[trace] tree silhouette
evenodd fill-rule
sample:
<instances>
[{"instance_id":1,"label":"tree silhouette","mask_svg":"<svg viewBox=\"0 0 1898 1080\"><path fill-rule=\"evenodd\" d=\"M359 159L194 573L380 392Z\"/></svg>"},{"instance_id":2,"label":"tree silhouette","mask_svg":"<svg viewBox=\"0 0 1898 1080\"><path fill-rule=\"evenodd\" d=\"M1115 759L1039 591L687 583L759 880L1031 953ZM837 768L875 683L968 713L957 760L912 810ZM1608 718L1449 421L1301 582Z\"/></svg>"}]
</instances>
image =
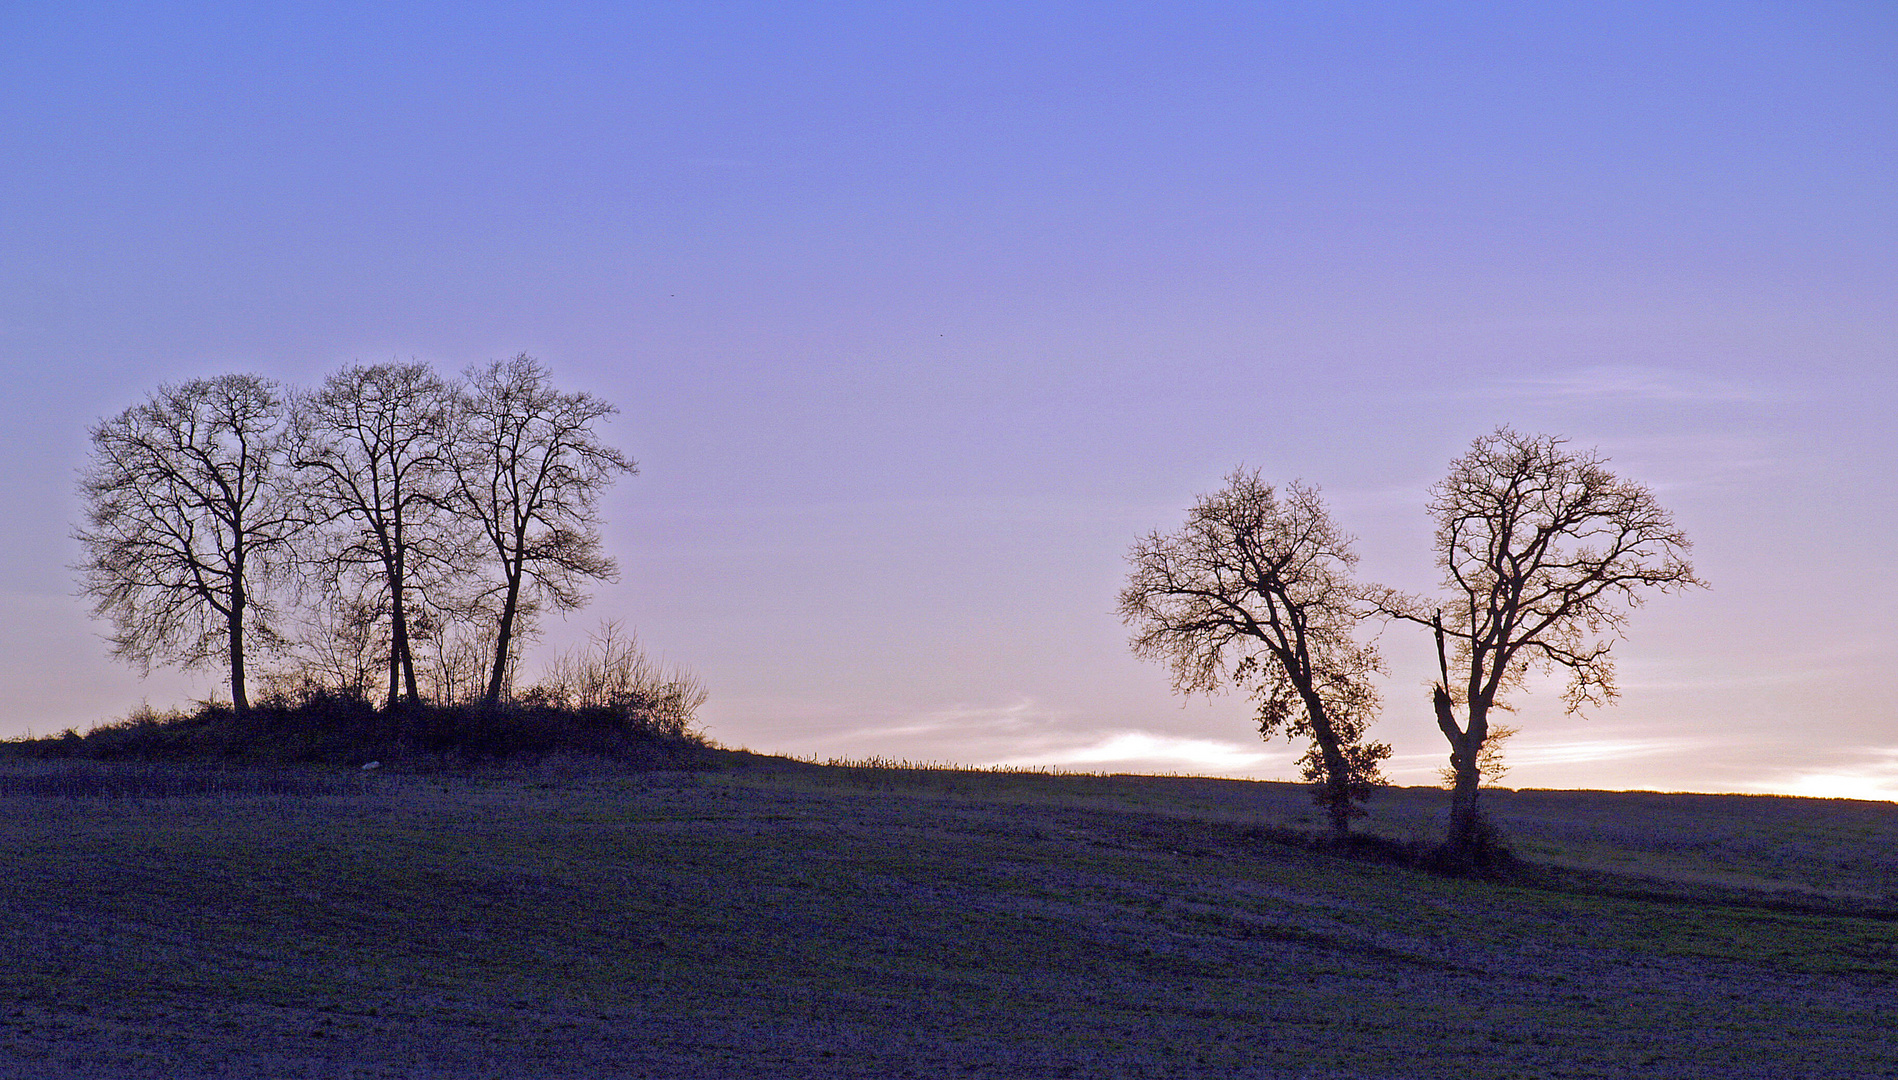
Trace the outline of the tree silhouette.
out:
<instances>
[{"instance_id":1,"label":"tree silhouette","mask_svg":"<svg viewBox=\"0 0 1898 1080\"><path fill-rule=\"evenodd\" d=\"M470 561L468 544L447 504L453 491L448 461L452 398L448 385L423 363L351 366L330 376L316 392L298 396L294 428L298 485L314 516L326 526L318 560L329 569L332 585L352 573L366 573L379 580L380 590L357 590L362 594L380 594L389 625L388 703L420 701L412 640L419 629L417 613L429 598L447 606Z\"/></svg>"},{"instance_id":2,"label":"tree silhouette","mask_svg":"<svg viewBox=\"0 0 1898 1080\"><path fill-rule=\"evenodd\" d=\"M285 467L282 399L275 384L256 375L234 374L161 387L142 402L91 429L92 451L80 484L87 524L75 533L87 555L78 569L96 615L111 620L113 655L139 663L147 672L156 661L189 667L226 657L233 708L241 714L247 709L246 655L252 639L273 640L267 599L259 588L286 566L292 542L308 522L281 489Z\"/></svg>"},{"instance_id":3,"label":"tree silhouette","mask_svg":"<svg viewBox=\"0 0 1898 1080\"><path fill-rule=\"evenodd\" d=\"M1301 764L1337 835L1346 835L1357 807L1382 780L1378 764L1391 753L1387 745L1362 741L1379 703L1370 677L1381 668L1376 649L1355 637L1363 611L1348 573L1357 561L1349 537L1336 527L1316 491L1293 482L1281 500L1256 472L1235 471L1220 491L1199 498L1181 529L1171 534L1152 533L1136 542L1129 555L1133 570L1119 600L1122 619L1137 630L1132 643L1136 655L1168 664L1180 693L1213 692L1230 683L1247 687L1257 696L1260 731L1265 738L1281 730L1312 742Z\"/></svg>"},{"instance_id":4,"label":"tree silhouette","mask_svg":"<svg viewBox=\"0 0 1898 1080\"><path fill-rule=\"evenodd\" d=\"M542 598L561 611L575 609L588 599L581 587L584 580L612 580L617 572L613 561L602 553L597 508L599 496L621 473L637 473L635 462L598 439L594 425L618 410L592 395L554 390L547 368L523 354L470 371L466 388L458 395L454 446L447 459L454 481L454 507L479 527L498 570L500 599L485 701L496 703L503 691L518 620L527 604Z\"/></svg>"},{"instance_id":5,"label":"tree silhouette","mask_svg":"<svg viewBox=\"0 0 1898 1080\"><path fill-rule=\"evenodd\" d=\"M1570 713L1617 697L1610 647L1623 635L1629 610L1643 603L1645 590L1672 592L1703 585L1684 558L1691 544L1645 486L1613 476L1598 453L1571 451L1561 436L1523 435L1505 427L1478 439L1432 490L1429 510L1437 524L1435 544L1448 598L1440 603L1386 591L1377 600L1384 613L1432 627L1442 676L1431 692L1436 722L1451 746L1450 766L1455 778L1447 848L1461 859L1479 858L1482 830L1478 799L1492 710L1509 708L1504 693L1521 687L1528 669L1564 669L1570 677L1564 700Z\"/></svg>"}]
</instances>

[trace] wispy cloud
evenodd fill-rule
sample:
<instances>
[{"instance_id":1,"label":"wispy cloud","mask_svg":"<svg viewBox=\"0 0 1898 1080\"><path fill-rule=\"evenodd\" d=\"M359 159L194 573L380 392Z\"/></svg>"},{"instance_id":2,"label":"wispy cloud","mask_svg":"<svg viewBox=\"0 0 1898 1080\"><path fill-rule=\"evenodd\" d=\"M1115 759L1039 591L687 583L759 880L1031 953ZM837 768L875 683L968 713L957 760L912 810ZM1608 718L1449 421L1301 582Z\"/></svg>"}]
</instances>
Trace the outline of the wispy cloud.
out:
<instances>
[{"instance_id":1,"label":"wispy cloud","mask_svg":"<svg viewBox=\"0 0 1898 1080\"><path fill-rule=\"evenodd\" d=\"M1589 402L1646 402L1672 404L1765 404L1780 401L1784 396L1761 387L1686 371L1642 366L1594 366L1558 373L1505 380L1470 390L1465 395L1488 399L1578 403Z\"/></svg>"},{"instance_id":2,"label":"wispy cloud","mask_svg":"<svg viewBox=\"0 0 1898 1080\"><path fill-rule=\"evenodd\" d=\"M1715 670L1703 675L1687 673L1687 664L1675 664L1671 674L1648 676L1630 675L1619 680L1622 692L1699 694L1820 685L1854 673L1854 669L1843 664L1815 662L1802 667L1796 658L1783 660L1771 669L1731 673L1724 670Z\"/></svg>"},{"instance_id":3,"label":"wispy cloud","mask_svg":"<svg viewBox=\"0 0 1898 1080\"><path fill-rule=\"evenodd\" d=\"M1538 744L1511 745L1504 754L1509 765L1531 766L1616 761L1686 753L1714 744L1715 740L1687 737L1667 738L1582 739Z\"/></svg>"},{"instance_id":4,"label":"wispy cloud","mask_svg":"<svg viewBox=\"0 0 1898 1080\"><path fill-rule=\"evenodd\" d=\"M945 732L985 737L1020 734L1046 728L1072 716L1069 711L1047 708L1031 697L1022 697L1006 704L998 705L956 704L901 718L890 724L858 729L854 735L873 738L940 734Z\"/></svg>"},{"instance_id":5,"label":"wispy cloud","mask_svg":"<svg viewBox=\"0 0 1898 1080\"><path fill-rule=\"evenodd\" d=\"M1586 767L1599 764L1691 754L1719 744L1717 740L1700 737L1601 737L1542 742L1525 741L1526 735L1504 744L1503 763L1511 770L1503 782L1508 785L1565 786L1599 783L1598 774ZM1385 772L1396 783L1435 783L1448 763L1447 744L1441 752L1398 754L1387 761Z\"/></svg>"}]
</instances>

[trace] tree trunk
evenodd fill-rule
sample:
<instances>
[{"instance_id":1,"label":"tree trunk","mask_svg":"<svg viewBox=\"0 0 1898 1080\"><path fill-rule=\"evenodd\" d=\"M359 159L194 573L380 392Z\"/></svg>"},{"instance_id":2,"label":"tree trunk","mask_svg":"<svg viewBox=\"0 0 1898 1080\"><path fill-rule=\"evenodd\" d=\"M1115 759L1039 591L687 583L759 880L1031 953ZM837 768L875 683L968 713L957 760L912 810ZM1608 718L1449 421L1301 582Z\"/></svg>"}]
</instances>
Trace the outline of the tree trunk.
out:
<instances>
[{"instance_id":1,"label":"tree trunk","mask_svg":"<svg viewBox=\"0 0 1898 1080\"><path fill-rule=\"evenodd\" d=\"M391 632L389 662L389 683L386 709L395 709L401 701L401 695L404 653L406 648L407 631L404 608L399 587L392 581L391 586Z\"/></svg>"},{"instance_id":2,"label":"tree trunk","mask_svg":"<svg viewBox=\"0 0 1898 1080\"><path fill-rule=\"evenodd\" d=\"M388 685L385 706L385 710L393 710L400 702L400 661L392 641L390 650L388 676Z\"/></svg>"},{"instance_id":3,"label":"tree trunk","mask_svg":"<svg viewBox=\"0 0 1898 1080\"><path fill-rule=\"evenodd\" d=\"M233 708L236 718L241 722L245 717L249 707L246 690L246 680L243 633L244 599L241 587L234 590L228 618L229 667Z\"/></svg>"},{"instance_id":4,"label":"tree trunk","mask_svg":"<svg viewBox=\"0 0 1898 1080\"><path fill-rule=\"evenodd\" d=\"M1327 808L1334 837L1340 840L1346 839L1350 833L1351 801L1349 766L1337 747L1335 738L1322 741L1320 747L1326 766Z\"/></svg>"},{"instance_id":5,"label":"tree trunk","mask_svg":"<svg viewBox=\"0 0 1898 1080\"><path fill-rule=\"evenodd\" d=\"M411 704L419 703L420 699L418 681L413 657L411 640L405 630L402 646L402 653L406 701Z\"/></svg>"},{"instance_id":6,"label":"tree trunk","mask_svg":"<svg viewBox=\"0 0 1898 1080\"><path fill-rule=\"evenodd\" d=\"M1439 725L1452 745L1451 761L1454 777L1447 844L1449 851L1460 860L1471 863L1475 860L1480 836L1480 815L1479 802L1481 774L1478 764L1482 745L1486 737L1486 708L1482 701L1472 702L1469 709L1469 722L1466 730L1455 723L1451 699L1440 685L1432 696Z\"/></svg>"},{"instance_id":7,"label":"tree trunk","mask_svg":"<svg viewBox=\"0 0 1898 1080\"><path fill-rule=\"evenodd\" d=\"M507 593L498 627L494 660L484 700L490 706L498 704L504 684L511 642L512 626L517 613L521 576L518 568L509 576Z\"/></svg>"},{"instance_id":8,"label":"tree trunk","mask_svg":"<svg viewBox=\"0 0 1898 1080\"><path fill-rule=\"evenodd\" d=\"M398 704L398 686L406 690L406 701L411 704L419 702L418 684L414 670L406 608L406 578L401 545L401 529L398 523L395 532L396 542L393 548L393 558L388 567L391 602L391 672L389 702L391 708Z\"/></svg>"},{"instance_id":9,"label":"tree trunk","mask_svg":"<svg viewBox=\"0 0 1898 1080\"><path fill-rule=\"evenodd\" d=\"M1480 774L1474 767L1475 751L1469 747L1473 741L1465 738L1464 747L1454 754L1452 760L1455 774L1449 824L1448 845L1460 858L1473 859L1476 853L1480 818L1478 802L1480 790Z\"/></svg>"},{"instance_id":10,"label":"tree trunk","mask_svg":"<svg viewBox=\"0 0 1898 1080\"><path fill-rule=\"evenodd\" d=\"M418 686L413 666L405 607L399 588L392 606L391 678L390 693L390 706L395 705L400 699L398 695L405 692L407 702L414 703L419 700Z\"/></svg>"},{"instance_id":11,"label":"tree trunk","mask_svg":"<svg viewBox=\"0 0 1898 1080\"><path fill-rule=\"evenodd\" d=\"M384 541L385 565L388 569L392 611L392 661L391 706L396 700L395 670L400 670L408 704L419 703L419 692L414 667L406 609L405 527L402 515L401 489L398 480L394 495L396 507L388 539Z\"/></svg>"},{"instance_id":12,"label":"tree trunk","mask_svg":"<svg viewBox=\"0 0 1898 1080\"><path fill-rule=\"evenodd\" d=\"M1342 840L1349 836L1351 811L1350 768L1322 700L1314 690L1301 685L1300 693L1307 712L1314 740L1319 749L1324 769L1320 800L1327 810L1334 837Z\"/></svg>"}]
</instances>

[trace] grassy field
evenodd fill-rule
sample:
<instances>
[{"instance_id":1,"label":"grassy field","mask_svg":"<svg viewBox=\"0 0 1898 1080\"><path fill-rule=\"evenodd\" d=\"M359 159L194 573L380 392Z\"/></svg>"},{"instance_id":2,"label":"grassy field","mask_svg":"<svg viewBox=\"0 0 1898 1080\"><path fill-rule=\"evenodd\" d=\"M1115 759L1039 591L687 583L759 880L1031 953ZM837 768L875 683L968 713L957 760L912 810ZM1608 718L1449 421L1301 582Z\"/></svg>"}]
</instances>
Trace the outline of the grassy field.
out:
<instances>
[{"instance_id":1,"label":"grassy field","mask_svg":"<svg viewBox=\"0 0 1898 1080\"><path fill-rule=\"evenodd\" d=\"M1166 777L1105 777L820 767L753 759L749 767L702 773L610 773L577 767L459 776L239 773L55 763L1 765L0 1077L1715 1077L1898 1077L1898 805L1836 801L1573 792L1494 792L1492 809L1527 864L1515 882L1464 881L1306 850L1286 837L1319 826L1301 788ZM1411 788L1381 795L1366 828L1401 842L1435 832L1444 793Z\"/></svg>"}]
</instances>

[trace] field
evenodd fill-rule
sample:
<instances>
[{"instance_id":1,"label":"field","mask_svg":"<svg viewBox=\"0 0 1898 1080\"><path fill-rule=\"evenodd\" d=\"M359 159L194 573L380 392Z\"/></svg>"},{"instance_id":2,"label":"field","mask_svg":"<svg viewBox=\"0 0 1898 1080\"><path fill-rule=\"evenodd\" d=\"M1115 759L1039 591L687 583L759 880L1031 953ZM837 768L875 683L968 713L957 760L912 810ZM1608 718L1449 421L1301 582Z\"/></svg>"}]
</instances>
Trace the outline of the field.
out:
<instances>
[{"instance_id":1,"label":"field","mask_svg":"<svg viewBox=\"0 0 1898 1080\"><path fill-rule=\"evenodd\" d=\"M1229 781L821 767L751 757L722 772L614 772L574 764L455 776L197 772L173 767L0 763L5 878L0 881L0 1077L1670 1077L1898 1077L1898 805L1839 801L1573 792L1492 792L1492 809L1525 864L1512 881L1471 881L1306 849L1294 834L1319 826L1300 788ZM1434 832L1444 793L1411 788L1382 794L1365 828L1397 842Z\"/></svg>"}]
</instances>

